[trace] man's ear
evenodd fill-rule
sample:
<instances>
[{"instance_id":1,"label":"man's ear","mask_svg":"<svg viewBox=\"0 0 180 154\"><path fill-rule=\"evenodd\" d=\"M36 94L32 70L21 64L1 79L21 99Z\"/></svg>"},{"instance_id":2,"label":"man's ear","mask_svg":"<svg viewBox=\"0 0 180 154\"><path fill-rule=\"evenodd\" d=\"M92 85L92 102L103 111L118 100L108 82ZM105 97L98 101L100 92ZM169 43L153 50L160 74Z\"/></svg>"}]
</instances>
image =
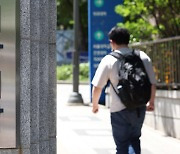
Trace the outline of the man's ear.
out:
<instances>
[{"instance_id":1,"label":"man's ear","mask_svg":"<svg viewBox=\"0 0 180 154\"><path fill-rule=\"evenodd\" d=\"M110 39L109 42L110 43L114 42Z\"/></svg>"}]
</instances>

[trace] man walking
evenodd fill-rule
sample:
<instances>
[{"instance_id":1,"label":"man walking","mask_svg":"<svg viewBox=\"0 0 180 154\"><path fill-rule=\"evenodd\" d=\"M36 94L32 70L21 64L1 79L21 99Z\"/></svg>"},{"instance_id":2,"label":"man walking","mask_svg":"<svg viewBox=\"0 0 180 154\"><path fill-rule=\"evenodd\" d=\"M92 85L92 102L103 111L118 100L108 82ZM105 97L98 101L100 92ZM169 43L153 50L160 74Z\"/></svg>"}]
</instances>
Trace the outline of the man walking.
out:
<instances>
[{"instance_id":1,"label":"man walking","mask_svg":"<svg viewBox=\"0 0 180 154\"><path fill-rule=\"evenodd\" d=\"M110 55L106 55L101 61L97 69L94 77L92 81L93 86L92 93L92 99L93 107L92 112L97 113L99 109L98 102L103 88L107 83L109 79L111 83L110 88L110 103L111 121L113 137L116 145L116 150L117 150L116 154L126 154L130 153L130 148L132 148L135 154L140 154L141 152L140 142L141 130L144 120L146 110L150 111L154 111L154 103L156 87L155 85L156 83L155 77L151 61L150 59L144 52L140 51L140 58L142 59L144 66L149 78L151 85L151 94L149 102L147 106L143 106L138 108L138 115L136 109L132 110L128 110L122 102L116 93L113 88L117 85L119 80L118 67L118 60L114 57ZM130 36L129 32L125 29L117 27L113 27L108 34L111 47L113 51L122 54L127 54L133 51L128 47Z\"/></svg>"}]
</instances>

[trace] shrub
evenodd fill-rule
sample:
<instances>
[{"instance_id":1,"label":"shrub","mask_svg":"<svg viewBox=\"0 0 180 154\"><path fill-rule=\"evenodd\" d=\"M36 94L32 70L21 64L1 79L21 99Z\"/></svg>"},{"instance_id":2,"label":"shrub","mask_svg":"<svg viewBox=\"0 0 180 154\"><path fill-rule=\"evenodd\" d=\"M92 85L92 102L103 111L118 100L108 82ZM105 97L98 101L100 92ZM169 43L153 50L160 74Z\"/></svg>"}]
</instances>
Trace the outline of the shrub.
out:
<instances>
[{"instance_id":1,"label":"shrub","mask_svg":"<svg viewBox=\"0 0 180 154\"><path fill-rule=\"evenodd\" d=\"M57 80L70 81L72 81L73 72L72 68L72 64L68 64L70 65L65 65L57 66ZM82 81L88 81L89 79L89 64L87 63L81 63L79 66L79 80Z\"/></svg>"},{"instance_id":2,"label":"shrub","mask_svg":"<svg viewBox=\"0 0 180 154\"><path fill-rule=\"evenodd\" d=\"M89 64L87 63L81 63L79 69L80 67L79 72L79 80L82 81L88 81L89 77Z\"/></svg>"},{"instance_id":3,"label":"shrub","mask_svg":"<svg viewBox=\"0 0 180 154\"><path fill-rule=\"evenodd\" d=\"M71 80L72 78L72 65L63 65L61 66L57 66L57 80Z\"/></svg>"}]
</instances>

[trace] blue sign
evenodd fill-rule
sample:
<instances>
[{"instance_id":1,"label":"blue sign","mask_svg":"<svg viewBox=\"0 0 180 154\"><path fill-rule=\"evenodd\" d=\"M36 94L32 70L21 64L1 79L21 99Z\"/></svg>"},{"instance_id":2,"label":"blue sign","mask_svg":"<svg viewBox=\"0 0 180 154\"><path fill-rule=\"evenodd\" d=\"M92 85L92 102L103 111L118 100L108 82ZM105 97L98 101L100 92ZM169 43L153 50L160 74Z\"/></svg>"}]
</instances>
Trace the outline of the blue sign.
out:
<instances>
[{"instance_id":1,"label":"blue sign","mask_svg":"<svg viewBox=\"0 0 180 154\"><path fill-rule=\"evenodd\" d=\"M123 21L123 18L119 15L115 13L115 6L116 6L123 3L123 0L88 0L88 25L89 39L88 37L89 42L88 53L89 51L90 71L90 80L92 81L93 78L96 70L102 58L110 52L110 47L108 37L108 33L112 27L116 26L116 24ZM101 104L105 104L105 93L103 92L101 96L100 101Z\"/></svg>"}]
</instances>

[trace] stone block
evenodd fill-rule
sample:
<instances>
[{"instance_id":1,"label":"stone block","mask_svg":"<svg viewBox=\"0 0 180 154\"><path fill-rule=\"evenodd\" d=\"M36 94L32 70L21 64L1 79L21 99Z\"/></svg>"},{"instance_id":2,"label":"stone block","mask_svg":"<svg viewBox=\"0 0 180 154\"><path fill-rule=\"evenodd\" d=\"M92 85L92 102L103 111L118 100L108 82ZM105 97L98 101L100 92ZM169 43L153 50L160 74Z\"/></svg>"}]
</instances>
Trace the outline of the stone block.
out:
<instances>
[{"instance_id":1,"label":"stone block","mask_svg":"<svg viewBox=\"0 0 180 154\"><path fill-rule=\"evenodd\" d=\"M30 150L30 154L39 154L39 144L31 144Z\"/></svg>"},{"instance_id":2,"label":"stone block","mask_svg":"<svg viewBox=\"0 0 180 154\"><path fill-rule=\"evenodd\" d=\"M50 138L49 145L49 154L56 154L56 138Z\"/></svg>"},{"instance_id":3,"label":"stone block","mask_svg":"<svg viewBox=\"0 0 180 154\"><path fill-rule=\"evenodd\" d=\"M20 55L20 113L20 139L21 143L20 143L22 148L29 148L30 146L30 41L28 40L21 40L20 45L20 50L21 48Z\"/></svg>"},{"instance_id":4,"label":"stone block","mask_svg":"<svg viewBox=\"0 0 180 154\"><path fill-rule=\"evenodd\" d=\"M29 38L30 36L30 0L25 0L27 1L23 0L20 0L20 34L21 38Z\"/></svg>"},{"instance_id":5,"label":"stone block","mask_svg":"<svg viewBox=\"0 0 180 154\"><path fill-rule=\"evenodd\" d=\"M30 77L31 95L30 113L31 115L31 143L36 144L39 142L39 43L34 41L32 41L31 44L31 73Z\"/></svg>"},{"instance_id":6,"label":"stone block","mask_svg":"<svg viewBox=\"0 0 180 154\"><path fill-rule=\"evenodd\" d=\"M48 124L49 124L48 120L49 114L48 97L49 87L49 67L49 61L48 56L49 52L49 48L48 44L40 43L40 55L39 60L40 64L39 69L40 69L39 84L39 125L40 141L47 141L49 137L49 128Z\"/></svg>"},{"instance_id":7,"label":"stone block","mask_svg":"<svg viewBox=\"0 0 180 154\"><path fill-rule=\"evenodd\" d=\"M56 45L49 45L49 93L48 98L49 114L49 133L50 137L52 137L56 136L56 80L57 82L56 77L56 61L54 60L55 58L56 53L55 46Z\"/></svg>"},{"instance_id":8,"label":"stone block","mask_svg":"<svg viewBox=\"0 0 180 154\"><path fill-rule=\"evenodd\" d=\"M39 8L40 10L39 2L40 4L39 0L31 0L30 3L31 8L30 11L30 36L32 41L33 41L37 40L36 41L40 40L40 12Z\"/></svg>"},{"instance_id":9,"label":"stone block","mask_svg":"<svg viewBox=\"0 0 180 154\"><path fill-rule=\"evenodd\" d=\"M56 40L56 28L57 18L56 3L54 0L49 0L49 43L54 44L55 44Z\"/></svg>"},{"instance_id":10,"label":"stone block","mask_svg":"<svg viewBox=\"0 0 180 154\"><path fill-rule=\"evenodd\" d=\"M49 145L49 141L42 141L41 143L40 141L39 148L39 153L42 154L50 154L49 149L50 148Z\"/></svg>"},{"instance_id":11,"label":"stone block","mask_svg":"<svg viewBox=\"0 0 180 154\"><path fill-rule=\"evenodd\" d=\"M48 0L41 0L39 4L40 4L40 9L39 7L40 13L40 38L41 42L45 42L48 43L49 37L49 11Z\"/></svg>"}]
</instances>

